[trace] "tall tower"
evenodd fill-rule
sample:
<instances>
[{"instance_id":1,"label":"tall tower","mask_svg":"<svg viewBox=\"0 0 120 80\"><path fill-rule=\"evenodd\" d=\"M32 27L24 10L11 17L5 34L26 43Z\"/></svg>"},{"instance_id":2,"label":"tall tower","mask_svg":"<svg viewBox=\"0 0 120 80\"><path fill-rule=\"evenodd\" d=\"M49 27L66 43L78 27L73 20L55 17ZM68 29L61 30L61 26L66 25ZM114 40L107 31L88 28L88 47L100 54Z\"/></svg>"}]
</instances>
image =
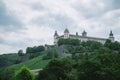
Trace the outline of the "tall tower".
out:
<instances>
[{"instance_id":1,"label":"tall tower","mask_svg":"<svg viewBox=\"0 0 120 80\"><path fill-rule=\"evenodd\" d=\"M64 37L65 39L69 38L69 30L66 28L64 31Z\"/></svg>"},{"instance_id":2,"label":"tall tower","mask_svg":"<svg viewBox=\"0 0 120 80\"><path fill-rule=\"evenodd\" d=\"M78 33L79 32L76 32L76 36L79 36Z\"/></svg>"},{"instance_id":3,"label":"tall tower","mask_svg":"<svg viewBox=\"0 0 120 80\"><path fill-rule=\"evenodd\" d=\"M111 42L114 42L114 36L112 32L112 31L111 29L109 36L109 40L111 40Z\"/></svg>"},{"instance_id":4,"label":"tall tower","mask_svg":"<svg viewBox=\"0 0 120 80\"><path fill-rule=\"evenodd\" d=\"M87 32L84 30L82 34L83 37L86 37L87 36Z\"/></svg>"},{"instance_id":5,"label":"tall tower","mask_svg":"<svg viewBox=\"0 0 120 80\"><path fill-rule=\"evenodd\" d=\"M57 45L57 41L58 41L57 37L59 37L58 33L56 32L58 31L55 31L54 36L54 45Z\"/></svg>"}]
</instances>

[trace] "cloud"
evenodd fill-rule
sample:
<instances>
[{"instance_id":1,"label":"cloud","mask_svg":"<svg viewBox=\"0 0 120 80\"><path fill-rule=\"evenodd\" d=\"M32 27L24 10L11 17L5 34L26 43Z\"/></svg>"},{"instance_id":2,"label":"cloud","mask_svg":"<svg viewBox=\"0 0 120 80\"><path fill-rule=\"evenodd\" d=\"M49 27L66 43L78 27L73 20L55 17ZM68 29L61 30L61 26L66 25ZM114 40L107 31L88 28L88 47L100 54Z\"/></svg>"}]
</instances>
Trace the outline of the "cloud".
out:
<instances>
[{"instance_id":1,"label":"cloud","mask_svg":"<svg viewBox=\"0 0 120 80\"><path fill-rule=\"evenodd\" d=\"M71 31L69 32L75 34L76 30L80 35L84 29L85 30L86 30L89 36L104 37L104 38L108 37L109 31L112 30L115 34L115 36L116 40L120 40L120 32L119 34L120 25L119 20L120 22L120 9L119 0L56 0L43 0L45 1L39 0L31 0L27 1L23 0L15 0L17 1L11 0L3 0L1 1L0 2L0 33L1 31L0 38L0 49L1 47L0 53L15 52L16 52L20 49L24 49L24 51L26 47L31 46L43 44L53 44L53 35L55 30L59 30L58 31L59 34L63 34L64 29L67 28Z\"/></svg>"},{"instance_id":2,"label":"cloud","mask_svg":"<svg viewBox=\"0 0 120 80\"><path fill-rule=\"evenodd\" d=\"M112 4L114 9L119 9L120 7L119 2L120 4L120 0L112 0Z\"/></svg>"},{"instance_id":3,"label":"cloud","mask_svg":"<svg viewBox=\"0 0 120 80\"><path fill-rule=\"evenodd\" d=\"M19 19L18 20L16 16L15 18L14 14L13 16L9 10L8 12L6 6L1 0L0 3L0 29L2 25L3 26L6 26L13 29L12 26L12 25L16 26L20 26L18 27L22 26L22 24Z\"/></svg>"}]
</instances>

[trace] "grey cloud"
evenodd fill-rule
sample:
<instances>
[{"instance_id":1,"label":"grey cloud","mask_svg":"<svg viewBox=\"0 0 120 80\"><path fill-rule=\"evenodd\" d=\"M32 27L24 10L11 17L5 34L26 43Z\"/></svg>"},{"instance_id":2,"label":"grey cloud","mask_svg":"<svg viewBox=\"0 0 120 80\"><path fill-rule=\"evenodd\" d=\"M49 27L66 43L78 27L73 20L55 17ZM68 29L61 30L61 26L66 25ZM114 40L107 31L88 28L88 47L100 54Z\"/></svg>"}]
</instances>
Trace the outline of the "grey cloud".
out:
<instances>
[{"instance_id":1,"label":"grey cloud","mask_svg":"<svg viewBox=\"0 0 120 80\"><path fill-rule=\"evenodd\" d=\"M88 5L86 4L82 4L81 1L79 1L76 3L72 5L75 10L77 10L80 14L81 12L83 16L87 19L95 17L99 17L105 13L112 10L120 8L120 4L119 6L120 0L101 0L95 1L97 0L92 0L89 2L93 2L91 4L91 8L89 7L85 7ZM98 5L101 5L99 3L103 4L103 7Z\"/></svg>"},{"instance_id":2,"label":"grey cloud","mask_svg":"<svg viewBox=\"0 0 120 80\"><path fill-rule=\"evenodd\" d=\"M38 11L44 10L44 6L43 5L39 3L35 3L35 4L30 5L33 10L40 10Z\"/></svg>"},{"instance_id":3,"label":"grey cloud","mask_svg":"<svg viewBox=\"0 0 120 80\"><path fill-rule=\"evenodd\" d=\"M13 13L8 12L5 4L1 1L0 2L0 29L8 31L15 30L22 28L23 24L22 23L19 19L16 19L18 18L13 15L10 15Z\"/></svg>"},{"instance_id":4,"label":"grey cloud","mask_svg":"<svg viewBox=\"0 0 120 80\"><path fill-rule=\"evenodd\" d=\"M5 43L4 39L0 37L0 44L4 44Z\"/></svg>"},{"instance_id":5,"label":"grey cloud","mask_svg":"<svg viewBox=\"0 0 120 80\"><path fill-rule=\"evenodd\" d=\"M67 16L59 14L48 14L48 16L40 17L34 20L33 21L33 22L38 24L40 26L49 26L53 28L58 30L62 30L66 28L65 27L75 26L73 25L74 23L71 18L70 18Z\"/></svg>"},{"instance_id":6,"label":"grey cloud","mask_svg":"<svg viewBox=\"0 0 120 80\"><path fill-rule=\"evenodd\" d=\"M113 0L113 4L112 2L113 5L111 5L115 8L113 9L119 9L120 7L120 0Z\"/></svg>"}]
</instances>

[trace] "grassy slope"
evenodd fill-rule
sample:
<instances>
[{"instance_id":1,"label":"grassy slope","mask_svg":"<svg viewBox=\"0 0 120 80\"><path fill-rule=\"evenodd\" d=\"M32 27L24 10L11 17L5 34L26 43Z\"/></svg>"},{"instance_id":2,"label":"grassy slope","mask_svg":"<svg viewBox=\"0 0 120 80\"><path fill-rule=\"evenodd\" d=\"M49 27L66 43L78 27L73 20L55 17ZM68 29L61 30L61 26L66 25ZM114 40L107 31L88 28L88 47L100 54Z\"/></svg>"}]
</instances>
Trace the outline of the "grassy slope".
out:
<instances>
[{"instance_id":1,"label":"grassy slope","mask_svg":"<svg viewBox=\"0 0 120 80\"><path fill-rule=\"evenodd\" d=\"M43 55L41 56L39 56L28 61L20 63L20 64L13 65L8 68L13 68L18 69L25 65L26 66L31 69L38 69L43 68L47 65L50 60L42 60Z\"/></svg>"},{"instance_id":2,"label":"grassy slope","mask_svg":"<svg viewBox=\"0 0 120 80\"><path fill-rule=\"evenodd\" d=\"M10 54L6 54L0 55L0 57L3 57L10 60L11 58L11 60L15 60L17 57L18 59L18 57L17 53L12 53Z\"/></svg>"},{"instance_id":3,"label":"grassy slope","mask_svg":"<svg viewBox=\"0 0 120 80\"><path fill-rule=\"evenodd\" d=\"M19 56L16 54L2 54L4 55L0 55L0 68L3 67L4 67L14 64L17 59Z\"/></svg>"}]
</instances>

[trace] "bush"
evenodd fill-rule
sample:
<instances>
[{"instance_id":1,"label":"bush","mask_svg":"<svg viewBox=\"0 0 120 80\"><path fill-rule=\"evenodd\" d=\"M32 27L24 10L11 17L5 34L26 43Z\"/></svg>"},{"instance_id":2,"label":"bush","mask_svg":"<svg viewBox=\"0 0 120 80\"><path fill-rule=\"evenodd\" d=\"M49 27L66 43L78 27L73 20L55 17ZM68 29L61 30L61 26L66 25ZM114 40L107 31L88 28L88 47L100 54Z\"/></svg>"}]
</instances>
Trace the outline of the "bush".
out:
<instances>
[{"instance_id":1,"label":"bush","mask_svg":"<svg viewBox=\"0 0 120 80\"><path fill-rule=\"evenodd\" d=\"M15 75L15 79L18 80L34 80L34 76L33 75L27 67L23 66L20 70L16 71Z\"/></svg>"}]
</instances>

